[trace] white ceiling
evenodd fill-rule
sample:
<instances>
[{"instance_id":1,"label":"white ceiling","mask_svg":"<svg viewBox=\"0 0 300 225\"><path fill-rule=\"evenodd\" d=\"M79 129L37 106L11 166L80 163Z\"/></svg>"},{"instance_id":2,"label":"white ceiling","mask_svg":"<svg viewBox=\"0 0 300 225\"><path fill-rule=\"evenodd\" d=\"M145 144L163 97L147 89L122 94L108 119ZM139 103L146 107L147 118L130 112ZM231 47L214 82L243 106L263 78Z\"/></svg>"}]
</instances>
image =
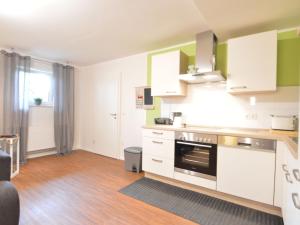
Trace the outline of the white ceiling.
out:
<instances>
[{"instance_id":1,"label":"white ceiling","mask_svg":"<svg viewBox=\"0 0 300 225\"><path fill-rule=\"evenodd\" d=\"M39 57L55 61L70 62L75 65L82 66L169 46L193 40L196 33L210 29L214 31L221 40L225 40L230 37L272 29L300 26L300 0L172 0L33 0L0 0L0 46L6 48L12 47L19 51Z\"/></svg>"},{"instance_id":2,"label":"white ceiling","mask_svg":"<svg viewBox=\"0 0 300 225\"><path fill-rule=\"evenodd\" d=\"M69 61L74 64L82 66L129 55L194 40L195 33L208 29L202 17L193 0L62 0L0 0L0 43L0 47L13 47L17 50L40 57L60 61ZM13 7L13 15L8 10L3 10L4 2L15 2L16 6L24 1L29 4L23 4L18 8Z\"/></svg>"},{"instance_id":3,"label":"white ceiling","mask_svg":"<svg viewBox=\"0 0 300 225\"><path fill-rule=\"evenodd\" d=\"M282 29L296 27L300 26L300 0L194 0L195 2L209 26L216 34L221 41L227 40L229 38L264 31L275 29Z\"/></svg>"}]
</instances>

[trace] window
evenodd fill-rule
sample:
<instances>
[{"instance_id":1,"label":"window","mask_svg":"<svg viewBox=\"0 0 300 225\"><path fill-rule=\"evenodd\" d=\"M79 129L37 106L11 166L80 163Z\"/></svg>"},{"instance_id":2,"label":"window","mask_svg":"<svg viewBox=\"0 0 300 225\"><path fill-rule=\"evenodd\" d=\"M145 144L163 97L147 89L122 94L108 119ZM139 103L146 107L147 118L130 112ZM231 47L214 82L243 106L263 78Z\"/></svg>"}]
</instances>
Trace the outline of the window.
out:
<instances>
[{"instance_id":1,"label":"window","mask_svg":"<svg viewBox=\"0 0 300 225\"><path fill-rule=\"evenodd\" d=\"M33 61L30 69L30 73L25 75L24 73L20 73L20 78L19 82L23 85L20 85L20 99L26 98L30 105L35 105L35 99L39 97L42 101L41 105L53 106L53 80L52 65L48 63L37 61Z\"/></svg>"},{"instance_id":2,"label":"window","mask_svg":"<svg viewBox=\"0 0 300 225\"><path fill-rule=\"evenodd\" d=\"M53 101L52 86L53 86L52 81L52 74L50 74L40 71L33 71L28 75L28 79L29 99L30 103L34 104L34 99L38 98L42 99L42 105L53 105Z\"/></svg>"}]
</instances>

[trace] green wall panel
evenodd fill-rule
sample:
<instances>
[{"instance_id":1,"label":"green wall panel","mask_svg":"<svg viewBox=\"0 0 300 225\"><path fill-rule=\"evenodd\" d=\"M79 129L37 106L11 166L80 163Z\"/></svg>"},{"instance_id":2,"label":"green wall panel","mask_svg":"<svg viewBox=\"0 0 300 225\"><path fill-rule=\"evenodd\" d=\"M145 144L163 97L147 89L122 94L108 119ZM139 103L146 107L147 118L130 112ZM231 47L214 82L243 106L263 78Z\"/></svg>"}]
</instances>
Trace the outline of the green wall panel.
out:
<instances>
[{"instance_id":1,"label":"green wall panel","mask_svg":"<svg viewBox=\"0 0 300 225\"><path fill-rule=\"evenodd\" d=\"M278 34L278 42L277 65L277 86L300 86L300 39L295 29L290 31L282 32ZM195 64L196 43L191 44L185 45L160 51L154 52L148 55L147 82L148 85L151 85L151 57L154 55L176 50L180 50L189 56L189 64ZM221 71L226 78L227 72L227 43L221 43L217 45L216 54L216 69ZM155 108L152 110L147 110L146 120L146 124L153 124L155 118L160 116L160 97L154 97L154 104Z\"/></svg>"},{"instance_id":2,"label":"green wall panel","mask_svg":"<svg viewBox=\"0 0 300 225\"><path fill-rule=\"evenodd\" d=\"M299 86L300 84L299 79L300 81L300 38L294 38L290 39L283 39L278 41L277 58L277 86Z\"/></svg>"}]
</instances>

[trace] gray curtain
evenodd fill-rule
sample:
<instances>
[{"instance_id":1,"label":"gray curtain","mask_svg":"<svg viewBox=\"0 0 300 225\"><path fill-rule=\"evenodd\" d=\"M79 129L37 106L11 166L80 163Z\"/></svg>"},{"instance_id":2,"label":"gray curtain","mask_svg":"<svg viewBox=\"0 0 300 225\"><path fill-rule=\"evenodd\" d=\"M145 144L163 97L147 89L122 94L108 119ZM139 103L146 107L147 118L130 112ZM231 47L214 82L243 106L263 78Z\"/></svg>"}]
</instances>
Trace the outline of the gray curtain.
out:
<instances>
[{"instance_id":1,"label":"gray curtain","mask_svg":"<svg viewBox=\"0 0 300 225\"><path fill-rule=\"evenodd\" d=\"M18 134L20 137L20 163L25 163L26 161L27 146L28 132L28 113L29 109L28 88L28 81L27 77L30 72L31 58L27 56L23 57L16 53L9 53L2 50L0 54L1 66L1 74L3 82L2 105L3 109L2 114L2 120L0 124L2 133L7 134Z\"/></svg>"},{"instance_id":2,"label":"gray curtain","mask_svg":"<svg viewBox=\"0 0 300 225\"><path fill-rule=\"evenodd\" d=\"M58 154L65 154L69 153L72 149L74 140L74 67L69 66L65 66L54 62L53 66L54 88L54 132L56 149Z\"/></svg>"}]
</instances>

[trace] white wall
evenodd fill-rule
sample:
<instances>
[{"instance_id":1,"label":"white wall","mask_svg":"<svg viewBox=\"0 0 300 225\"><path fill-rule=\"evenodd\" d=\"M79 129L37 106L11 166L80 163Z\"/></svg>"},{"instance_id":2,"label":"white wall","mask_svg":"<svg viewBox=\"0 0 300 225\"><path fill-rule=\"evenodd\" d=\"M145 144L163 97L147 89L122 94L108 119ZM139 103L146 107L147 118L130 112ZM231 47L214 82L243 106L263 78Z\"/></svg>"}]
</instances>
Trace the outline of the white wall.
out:
<instances>
[{"instance_id":1,"label":"white wall","mask_svg":"<svg viewBox=\"0 0 300 225\"><path fill-rule=\"evenodd\" d=\"M97 89L96 85L100 80L101 76L105 76L106 72L104 71L114 71L121 74L120 94L121 98L121 102L120 109L121 113L120 146L120 158L123 158L123 148L130 146L142 146L142 136L141 128L145 121L145 110L141 109L136 109L135 104L135 87L146 85L147 75L147 54L140 54L132 56L80 68L77 80L76 92L78 97L76 100L77 109L76 107L76 119L79 124L76 128L78 136L78 148L86 150L95 151L93 141L94 137L96 137L95 132L101 128L101 124L94 123L97 113L95 109L101 110L101 107L105 107L105 105L101 105L101 102L97 102L95 96Z\"/></svg>"},{"instance_id":2,"label":"white wall","mask_svg":"<svg viewBox=\"0 0 300 225\"><path fill-rule=\"evenodd\" d=\"M250 128L270 128L271 121L270 118L270 114L287 115L298 115L299 97L299 87L279 87L277 92L251 95L232 95L227 93L224 85L210 86L203 84L199 84L197 85L189 85L187 97L181 98L163 98L161 106L161 115L169 117L170 113L176 111L183 112L187 124L207 126L241 127ZM249 100L251 96L256 96L256 105L252 106Z\"/></svg>"}]
</instances>

